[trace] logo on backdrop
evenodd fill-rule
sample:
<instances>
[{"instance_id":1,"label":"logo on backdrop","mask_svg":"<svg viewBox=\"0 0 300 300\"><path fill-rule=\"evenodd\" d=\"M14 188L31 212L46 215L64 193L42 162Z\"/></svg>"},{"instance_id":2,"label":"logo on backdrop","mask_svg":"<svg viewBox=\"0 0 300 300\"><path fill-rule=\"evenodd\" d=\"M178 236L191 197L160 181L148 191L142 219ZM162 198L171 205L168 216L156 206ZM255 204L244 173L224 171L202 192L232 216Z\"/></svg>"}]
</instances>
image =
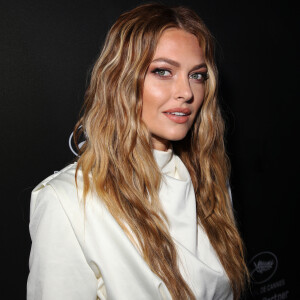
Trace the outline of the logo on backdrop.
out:
<instances>
[{"instance_id":1,"label":"logo on backdrop","mask_svg":"<svg viewBox=\"0 0 300 300\"><path fill-rule=\"evenodd\" d=\"M72 132L69 137L69 147L73 154L77 156L79 156L77 152L77 149L74 143L73 134L73 132ZM85 140L80 137L81 140L78 145L79 149L80 149L85 142ZM81 127L80 125L79 129Z\"/></svg>"},{"instance_id":2,"label":"logo on backdrop","mask_svg":"<svg viewBox=\"0 0 300 300\"><path fill-rule=\"evenodd\" d=\"M254 283L260 284L265 282L272 278L276 271L278 266L278 261L276 256L274 253L267 251L263 252L261 252L254 256L251 260L249 264L249 269L251 277Z\"/></svg>"}]
</instances>

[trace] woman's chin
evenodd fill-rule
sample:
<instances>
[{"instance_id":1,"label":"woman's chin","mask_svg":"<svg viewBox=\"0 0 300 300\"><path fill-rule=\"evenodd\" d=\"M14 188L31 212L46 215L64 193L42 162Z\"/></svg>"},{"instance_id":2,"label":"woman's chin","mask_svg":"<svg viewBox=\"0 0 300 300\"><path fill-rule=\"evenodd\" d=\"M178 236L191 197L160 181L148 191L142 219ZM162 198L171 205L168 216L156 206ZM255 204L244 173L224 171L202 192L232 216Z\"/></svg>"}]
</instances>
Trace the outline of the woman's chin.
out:
<instances>
[{"instance_id":1,"label":"woman's chin","mask_svg":"<svg viewBox=\"0 0 300 300\"><path fill-rule=\"evenodd\" d=\"M168 135L166 139L171 142L174 141L179 141L185 138L187 134L187 132L182 133L178 133L178 131L176 134L172 134Z\"/></svg>"}]
</instances>

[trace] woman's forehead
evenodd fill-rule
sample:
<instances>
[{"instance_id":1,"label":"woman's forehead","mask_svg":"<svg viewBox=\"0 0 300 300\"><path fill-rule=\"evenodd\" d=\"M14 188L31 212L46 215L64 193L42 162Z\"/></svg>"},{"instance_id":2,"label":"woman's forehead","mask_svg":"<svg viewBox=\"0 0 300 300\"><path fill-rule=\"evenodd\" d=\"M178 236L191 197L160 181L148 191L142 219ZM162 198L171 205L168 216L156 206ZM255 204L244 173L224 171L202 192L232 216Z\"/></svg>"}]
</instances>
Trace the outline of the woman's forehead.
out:
<instances>
[{"instance_id":1,"label":"woman's forehead","mask_svg":"<svg viewBox=\"0 0 300 300\"><path fill-rule=\"evenodd\" d=\"M160 38L159 38L157 46L154 55L153 60L160 58L160 57L183 61L186 60L196 60L195 64L196 63L201 63L204 58L203 51L199 44L198 38L194 35L182 29L174 28L169 28L163 32Z\"/></svg>"}]
</instances>

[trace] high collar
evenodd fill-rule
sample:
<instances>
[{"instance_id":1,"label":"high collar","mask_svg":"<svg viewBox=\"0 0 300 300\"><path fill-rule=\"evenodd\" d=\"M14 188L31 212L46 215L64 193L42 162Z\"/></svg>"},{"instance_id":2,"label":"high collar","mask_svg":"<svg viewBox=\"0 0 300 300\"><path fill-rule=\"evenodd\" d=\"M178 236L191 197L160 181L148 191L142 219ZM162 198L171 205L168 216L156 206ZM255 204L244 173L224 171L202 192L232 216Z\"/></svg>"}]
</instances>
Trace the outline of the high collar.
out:
<instances>
[{"instance_id":1,"label":"high collar","mask_svg":"<svg viewBox=\"0 0 300 300\"><path fill-rule=\"evenodd\" d=\"M154 149L153 150L153 154L158 166L159 166L160 169L162 174L168 175L172 177L175 177L176 171L175 157L174 157L172 149L168 149L167 151L162 151Z\"/></svg>"}]
</instances>

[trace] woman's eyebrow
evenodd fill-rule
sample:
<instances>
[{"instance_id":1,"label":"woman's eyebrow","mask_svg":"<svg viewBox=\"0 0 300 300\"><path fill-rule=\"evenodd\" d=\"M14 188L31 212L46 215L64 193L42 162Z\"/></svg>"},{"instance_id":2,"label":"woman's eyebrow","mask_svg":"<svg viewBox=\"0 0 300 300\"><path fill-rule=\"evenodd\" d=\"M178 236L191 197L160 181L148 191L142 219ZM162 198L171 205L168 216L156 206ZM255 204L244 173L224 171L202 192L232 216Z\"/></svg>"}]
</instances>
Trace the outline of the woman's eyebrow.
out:
<instances>
[{"instance_id":1,"label":"woman's eyebrow","mask_svg":"<svg viewBox=\"0 0 300 300\"><path fill-rule=\"evenodd\" d=\"M163 58L158 58L152 61L153 62L165 62L172 65L176 67L180 67L180 63L177 62L171 59L166 58L162 57Z\"/></svg>"},{"instance_id":2,"label":"woman's eyebrow","mask_svg":"<svg viewBox=\"0 0 300 300\"><path fill-rule=\"evenodd\" d=\"M151 62L153 63L154 62L165 62L172 65L176 67L180 67L180 63L177 62L171 59L162 57L160 58L155 59ZM207 68L207 65L205 63L201 63L201 64L194 66L191 71L193 71L200 68L204 68L203 67Z\"/></svg>"}]
</instances>

